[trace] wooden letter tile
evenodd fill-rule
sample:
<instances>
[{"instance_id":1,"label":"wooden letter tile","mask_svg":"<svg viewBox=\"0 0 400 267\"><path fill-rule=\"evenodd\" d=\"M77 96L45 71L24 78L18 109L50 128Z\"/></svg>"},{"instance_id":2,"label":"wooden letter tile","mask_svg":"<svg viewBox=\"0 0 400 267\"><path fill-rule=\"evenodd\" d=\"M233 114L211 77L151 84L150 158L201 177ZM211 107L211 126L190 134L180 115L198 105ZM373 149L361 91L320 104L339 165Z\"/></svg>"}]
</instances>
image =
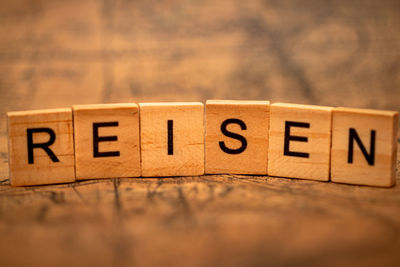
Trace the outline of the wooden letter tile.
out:
<instances>
[{"instance_id":1,"label":"wooden letter tile","mask_svg":"<svg viewBox=\"0 0 400 267\"><path fill-rule=\"evenodd\" d=\"M204 125L203 112L204 104L195 102L184 102L182 103L140 103L141 158L142 162L142 176L191 176L204 174Z\"/></svg>"},{"instance_id":2,"label":"wooden letter tile","mask_svg":"<svg viewBox=\"0 0 400 267\"><path fill-rule=\"evenodd\" d=\"M333 112L331 164L331 180L335 182L364 185L379 186L389 187L395 184L395 174L397 145L396 141L398 126L398 113L390 111L383 111L349 108L335 108Z\"/></svg>"},{"instance_id":3,"label":"wooden letter tile","mask_svg":"<svg viewBox=\"0 0 400 267\"><path fill-rule=\"evenodd\" d=\"M58 109L27 111L9 112L8 117L9 162L10 178L11 186L20 186L64 183L75 181L74 154L73 128L72 119L72 111L69 107L64 109Z\"/></svg>"},{"instance_id":4,"label":"wooden letter tile","mask_svg":"<svg viewBox=\"0 0 400 267\"><path fill-rule=\"evenodd\" d=\"M329 181L329 171L331 135L331 122L332 108L328 107L305 105L276 103L271 105L268 163L268 174L272 176L277 176L308 179L325 181Z\"/></svg>"},{"instance_id":5,"label":"wooden letter tile","mask_svg":"<svg viewBox=\"0 0 400 267\"><path fill-rule=\"evenodd\" d=\"M111 104L89 105L79 105L73 106L74 114L75 143L76 165L76 179L108 178L117 177L137 177L141 175L140 158L139 125L139 109L137 104L130 103L128 104Z\"/></svg>"},{"instance_id":6,"label":"wooden letter tile","mask_svg":"<svg viewBox=\"0 0 400 267\"><path fill-rule=\"evenodd\" d=\"M269 101L238 101L210 100L206 102L206 131L205 144L205 172L211 174L225 173L236 174L267 174L268 137L269 119Z\"/></svg>"}]
</instances>

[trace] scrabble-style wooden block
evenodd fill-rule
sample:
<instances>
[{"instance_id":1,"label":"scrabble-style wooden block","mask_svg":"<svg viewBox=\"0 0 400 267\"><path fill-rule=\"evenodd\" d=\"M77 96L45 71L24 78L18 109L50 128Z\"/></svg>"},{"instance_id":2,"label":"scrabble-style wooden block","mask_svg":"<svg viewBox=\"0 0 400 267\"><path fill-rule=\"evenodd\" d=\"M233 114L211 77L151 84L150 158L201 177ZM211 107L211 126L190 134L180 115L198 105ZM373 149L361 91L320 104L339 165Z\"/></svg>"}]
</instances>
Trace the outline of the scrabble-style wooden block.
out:
<instances>
[{"instance_id":1,"label":"scrabble-style wooden block","mask_svg":"<svg viewBox=\"0 0 400 267\"><path fill-rule=\"evenodd\" d=\"M332 107L276 103L270 106L270 121L269 142L268 165L268 175L277 176L308 179L325 181L329 181L329 171L331 135L331 123Z\"/></svg>"},{"instance_id":2,"label":"scrabble-style wooden block","mask_svg":"<svg viewBox=\"0 0 400 267\"><path fill-rule=\"evenodd\" d=\"M214 174L222 173L239 174L267 174L268 139L269 117L269 101L237 101L215 100L210 100L206 102L206 125L205 148L205 173Z\"/></svg>"},{"instance_id":3,"label":"scrabble-style wooden block","mask_svg":"<svg viewBox=\"0 0 400 267\"><path fill-rule=\"evenodd\" d=\"M142 166L142 176L191 176L204 174L204 123L203 112L204 104L195 102L183 102L181 103L140 103L141 158Z\"/></svg>"},{"instance_id":4,"label":"scrabble-style wooden block","mask_svg":"<svg viewBox=\"0 0 400 267\"><path fill-rule=\"evenodd\" d=\"M388 187L395 184L395 176L397 143L396 142L399 116L397 112L347 108L336 108L333 110L332 133L331 168L331 181L335 182L364 185Z\"/></svg>"},{"instance_id":5,"label":"scrabble-style wooden block","mask_svg":"<svg viewBox=\"0 0 400 267\"><path fill-rule=\"evenodd\" d=\"M8 112L9 167L11 186L19 186L64 183L75 181L74 154L73 126L72 119L72 111L69 107L64 109L58 109L27 111Z\"/></svg>"},{"instance_id":6,"label":"scrabble-style wooden block","mask_svg":"<svg viewBox=\"0 0 400 267\"><path fill-rule=\"evenodd\" d=\"M73 106L74 116L74 122L76 169L76 180L99 178L126 177L138 177L141 175L140 158L139 125L139 109L137 104L131 103L127 104L110 104L88 105L77 105Z\"/></svg>"}]
</instances>

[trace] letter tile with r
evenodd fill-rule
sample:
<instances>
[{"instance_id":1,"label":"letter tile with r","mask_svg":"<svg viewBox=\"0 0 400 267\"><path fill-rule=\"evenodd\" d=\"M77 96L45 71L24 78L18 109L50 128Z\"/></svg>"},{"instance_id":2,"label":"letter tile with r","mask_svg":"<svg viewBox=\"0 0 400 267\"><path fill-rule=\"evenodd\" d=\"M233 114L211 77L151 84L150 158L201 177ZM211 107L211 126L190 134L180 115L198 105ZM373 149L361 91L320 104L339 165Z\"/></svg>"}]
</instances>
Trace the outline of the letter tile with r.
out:
<instances>
[{"instance_id":1,"label":"letter tile with r","mask_svg":"<svg viewBox=\"0 0 400 267\"><path fill-rule=\"evenodd\" d=\"M8 112L9 165L10 175L10 181L12 186L21 186L65 183L75 181L74 154L73 126L72 119L72 111L70 108L60 109L38 110L26 111Z\"/></svg>"}]
</instances>

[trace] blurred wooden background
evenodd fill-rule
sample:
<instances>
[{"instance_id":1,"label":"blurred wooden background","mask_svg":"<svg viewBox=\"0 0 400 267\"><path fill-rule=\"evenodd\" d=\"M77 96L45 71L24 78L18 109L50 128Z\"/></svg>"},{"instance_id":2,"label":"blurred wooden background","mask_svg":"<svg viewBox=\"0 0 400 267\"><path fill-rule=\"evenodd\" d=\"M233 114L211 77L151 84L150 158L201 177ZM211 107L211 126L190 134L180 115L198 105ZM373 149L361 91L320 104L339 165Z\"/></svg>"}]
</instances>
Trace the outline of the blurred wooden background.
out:
<instances>
[{"instance_id":1,"label":"blurred wooden background","mask_svg":"<svg viewBox=\"0 0 400 267\"><path fill-rule=\"evenodd\" d=\"M53 186L10 188L8 180L6 126L5 111L69 106L73 104L83 104L140 101L202 101L208 99L257 99L287 102L400 110L400 2L396 0L330 0L198 1L171 0L167 1L55 0L1 0L0 8L0 266L103 266L166 265L187 266L344 265L371 265L398 266L400 262L400 185L390 189L362 187L280 178L237 176L213 176L161 179L114 179Z\"/></svg>"}]
</instances>

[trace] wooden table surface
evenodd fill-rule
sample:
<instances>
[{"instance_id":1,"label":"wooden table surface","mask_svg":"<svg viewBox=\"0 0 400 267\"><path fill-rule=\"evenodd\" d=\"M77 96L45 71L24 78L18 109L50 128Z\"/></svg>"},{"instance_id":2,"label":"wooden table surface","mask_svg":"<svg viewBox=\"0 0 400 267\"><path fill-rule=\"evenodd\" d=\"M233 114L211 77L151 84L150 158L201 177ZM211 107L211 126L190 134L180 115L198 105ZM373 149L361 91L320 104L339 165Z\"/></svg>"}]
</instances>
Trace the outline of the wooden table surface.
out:
<instances>
[{"instance_id":1,"label":"wooden table surface","mask_svg":"<svg viewBox=\"0 0 400 267\"><path fill-rule=\"evenodd\" d=\"M400 266L400 185L389 189L260 176L224 175L208 175L199 177L114 179L83 181L72 184L15 188L9 186L7 160L6 111L59 107L82 104L141 101L202 101L206 99L250 99L312 104L400 110L400 3L396 1L333 0L317 1L226 1L180 1L134 1L88 0L82 1L19 0L0 2L0 266L275 266L325 265ZM400 184L400 175L397 171L397 180Z\"/></svg>"}]
</instances>

